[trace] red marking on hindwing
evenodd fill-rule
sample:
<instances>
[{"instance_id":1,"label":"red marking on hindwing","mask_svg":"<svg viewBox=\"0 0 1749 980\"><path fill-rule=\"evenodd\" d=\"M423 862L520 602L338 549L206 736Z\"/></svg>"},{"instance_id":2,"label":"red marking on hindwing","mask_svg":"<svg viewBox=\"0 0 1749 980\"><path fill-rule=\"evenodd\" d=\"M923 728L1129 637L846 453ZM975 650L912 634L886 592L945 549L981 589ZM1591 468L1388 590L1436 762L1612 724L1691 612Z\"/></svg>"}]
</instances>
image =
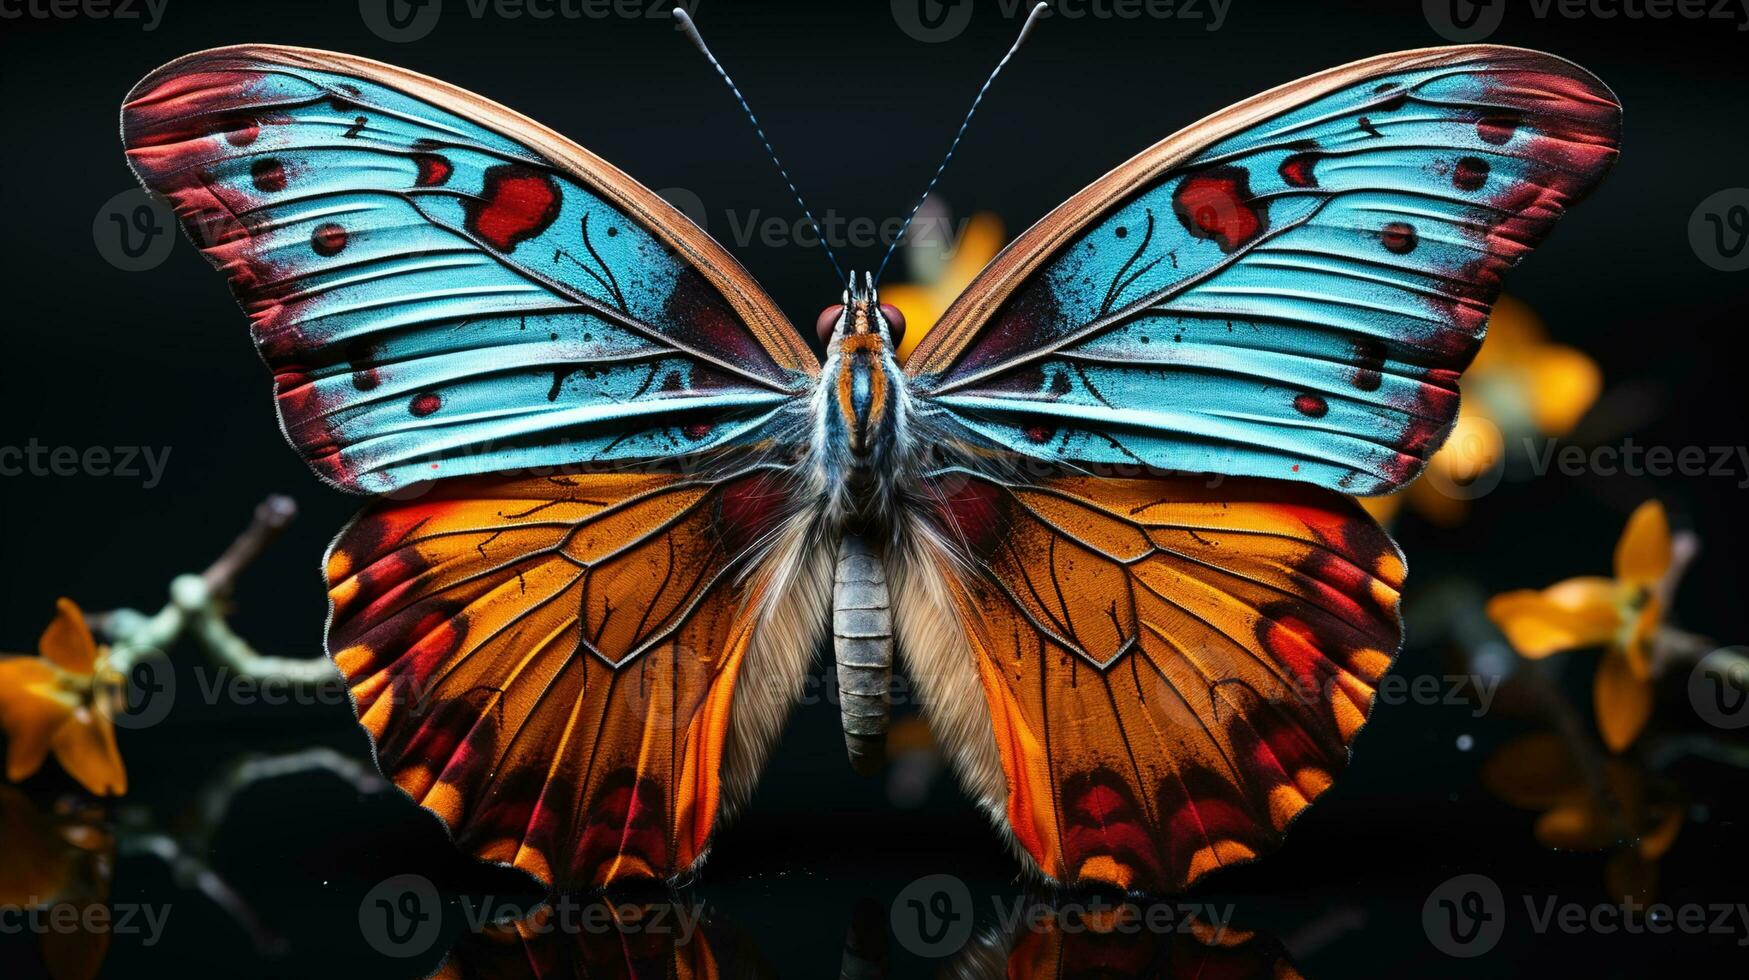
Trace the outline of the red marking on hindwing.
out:
<instances>
[{"instance_id":1,"label":"red marking on hindwing","mask_svg":"<svg viewBox=\"0 0 1749 980\"><path fill-rule=\"evenodd\" d=\"M716 528L730 556L738 558L773 530L783 515L787 491L773 478L764 474L754 474L723 486L717 507Z\"/></svg>"},{"instance_id":2,"label":"red marking on hindwing","mask_svg":"<svg viewBox=\"0 0 1749 980\"><path fill-rule=\"evenodd\" d=\"M1075 874L1092 858L1104 856L1112 858L1139 876L1145 885L1162 881L1159 855L1145 821L1146 815L1128 786L1112 771L1102 768L1073 774L1064 779L1059 790L1063 814L1062 837L1066 872Z\"/></svg>"},{"instance_id":3,"label":"red marking on hindwing","mask_svg":"<svg viewBox=\"0 0 1749 980\"><path fill-rule=\"evenodd\" d=\"M963 485L947 491L947 495L937 503L937 511L952 537L965 543L975 555L988 557L994 550L1004 519L1002 500L1004 491L994 484L949 473L942 481L964 481Z\"/></svg>"}]
</instances>

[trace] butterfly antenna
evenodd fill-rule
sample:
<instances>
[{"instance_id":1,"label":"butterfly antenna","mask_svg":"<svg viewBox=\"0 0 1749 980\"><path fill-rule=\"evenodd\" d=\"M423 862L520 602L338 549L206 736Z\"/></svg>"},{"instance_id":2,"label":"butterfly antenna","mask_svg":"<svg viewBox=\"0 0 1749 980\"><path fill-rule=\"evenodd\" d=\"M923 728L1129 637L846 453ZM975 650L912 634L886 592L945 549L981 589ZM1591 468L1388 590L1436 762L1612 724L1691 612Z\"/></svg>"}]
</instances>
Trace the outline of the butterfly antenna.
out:
<instances>
[{"instance_id":1,"label":"butterfly antenna","mask_svg":"<svg viewBox=\"0 0 1749 980\"><path fill-rule=\"evenodd\" d=\"M996 65L976 94L945 155L919 198L904 221L899 232L889 246L875 275L876 284L880 280L897 247L901 242L923 204L933 191L955 153L968 128L970 123L982 100L999 74L1019 50L1036 24L1049 9L1049 4L1041 1L1033 7L1013 44Z\"/></svg>"},{"instance_id":2,"label":"butterfly antenna","mask_svg":"<svg viewBox=\"0 0 1749 980\"><path fill-rule=\"evenodd\" d=\"M779 159L761 125L744 97L726 70L711 51L687 11L677 4L670 13L679 22L680 28L706 58L728 87L750 122L768 155L806 218L820 234L820 243L833 267L839 282L846 282L847 278L825 238L819 222L815 219L795 184Z\"/></svg>"}]
</instances>

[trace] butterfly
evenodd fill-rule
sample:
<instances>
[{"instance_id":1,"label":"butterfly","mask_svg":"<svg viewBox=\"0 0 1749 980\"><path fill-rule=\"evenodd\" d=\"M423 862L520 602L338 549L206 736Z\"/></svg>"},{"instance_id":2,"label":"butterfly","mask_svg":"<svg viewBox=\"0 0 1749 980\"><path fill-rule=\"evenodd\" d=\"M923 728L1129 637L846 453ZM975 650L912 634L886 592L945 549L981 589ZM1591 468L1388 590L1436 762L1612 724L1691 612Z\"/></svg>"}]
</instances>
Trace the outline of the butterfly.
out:
<instances>
[{"instance_id":1,"label":"butterfly","mask_svg":"<svg viewBox=\"0 0 1749 980\"><path fill-rule=\"evenodd\" d=\"M128 163L148 189L163 196L246 309L286 437L319 477L343 490L377 496L329 548L327 643L385 774L447 825L461 849L566 888L683 878L700 866L721 823L743 804L820 647L834 652L848 752L861 769L878 765L896 649L963 784L1035 873L1057 883L1168 892L1265 853L1342 769L1399 645L1403 556L1351 496L1394 492L1415 478L1454 423L1459 375L1479 347L1501 278L1616 159L1621 109L1602 82L1559 57L1500 46L1461 46L1386 54L1304 78L1232 106L1152 146L1075 195L1000 252L900 364L901 312L881 303L873 275L853 275L820 319L823 361L734 258L667 202L580 146L490 100L411 71L339 53L248 44L187 55L149 74L126 98L121 122Z\"/></svg>"}]
</instances>

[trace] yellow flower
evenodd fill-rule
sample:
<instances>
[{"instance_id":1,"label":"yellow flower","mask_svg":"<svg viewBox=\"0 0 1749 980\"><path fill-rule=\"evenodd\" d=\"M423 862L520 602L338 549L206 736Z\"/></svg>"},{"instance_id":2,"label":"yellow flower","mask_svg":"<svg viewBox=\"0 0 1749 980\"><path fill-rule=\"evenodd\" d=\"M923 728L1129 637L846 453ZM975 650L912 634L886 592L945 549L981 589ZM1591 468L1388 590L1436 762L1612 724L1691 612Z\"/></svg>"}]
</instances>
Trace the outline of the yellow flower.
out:
<instances>
[{"instance_id":1,"label":"yellow flower","mask_svg":"<svg viewBox=\"0 0 1749 980\"><path fill-rule=\"evenodd\" d=\"M120 681L108 667L107 650L98 648L77 605L64 597L57 602L57 615L38 641L39 656L17 655L0 656L0 730L5 731L7 746L6 777L16 783L36 774L51 750L63 768L94 795L119 795L126 792L126 776L117 746L111 714L114 692L120 689Z\"/></svg>"},{"instance_id":2,"label":"yellow flower","mask_svg":"<svg viewBox=\"0 0 1749 980\"><path fill-rule=\"evenodd\" d=\"M1450 527L1462 521L1468 510L1468 498L1452 489L1467 487L1502 464L1508 446L1521 446L1525 438L1565 436L1597 399L1602 385L1601 371L1590 357L1575 348L1548 342L1546 329L1534 311L1517 299L1502 295L1494 307L1485 343L1460 382L1462 397L1454 429L1441 449L1430 459L1424 477L1397 495L1362 498L1360 502L1381 523L1390 520L1405 503L1430 521Z\"/></svg>"},{"instance_id":3,"label":"yellow flower","mask_svg":"<svg viewBox=\"0 0 1749 980\"><path fill-rule=\"evenodd\" d=\"M897 307L905 317L908 328L896 355L903 362L950 305L999 251L1004 243L1004 228L1000 218L985 211L972 217L949 255L935 268L924 272L917 283L883 286L880 292L882 301Z\"/></svg>"},{"instance_id":4,"label":"yellow flower","mask_svg":"<svg viewBox=\"0 0 1749 980\"><path fill-rule=\"evenodd\" d=\"M1661 504L1654 499L1641 504L1630 517L1615 550L1615 578L1592 576L1571 578L1542 590L1521 590L1494 596L1486 610L1519 654L1532 660L1579 647L1608 645L1594 679L1594 702L1598 727L1609 749L1620 752L1634 741L1651 715L1653 699L1649 646L1662 621L1661 587L1674 562L1668 520Z\"/></svg>"}]
</instances>

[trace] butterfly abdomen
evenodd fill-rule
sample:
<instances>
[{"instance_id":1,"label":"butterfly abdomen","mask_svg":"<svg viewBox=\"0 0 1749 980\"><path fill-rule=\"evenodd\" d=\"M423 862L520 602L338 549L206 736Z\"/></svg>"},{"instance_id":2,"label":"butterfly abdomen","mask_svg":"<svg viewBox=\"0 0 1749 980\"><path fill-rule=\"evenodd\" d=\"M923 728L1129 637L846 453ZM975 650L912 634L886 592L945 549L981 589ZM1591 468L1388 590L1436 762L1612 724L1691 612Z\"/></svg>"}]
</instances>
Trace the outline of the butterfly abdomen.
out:
<instances>
[{"instance_id":1,"label":"butterfly abdomen","mask_svg":"<svg viewBox=\"0 0 1749 980\"><path fill-rule=\"evenodd\" d=\"M882 562L861 536L847 533L841 541L834 579L833 634L842 723L852 767L862 774L877 773L884 762L885 737L889 720L889 694L893 656L893 629L889 590Z\"/></svg>"}]
</instances>

